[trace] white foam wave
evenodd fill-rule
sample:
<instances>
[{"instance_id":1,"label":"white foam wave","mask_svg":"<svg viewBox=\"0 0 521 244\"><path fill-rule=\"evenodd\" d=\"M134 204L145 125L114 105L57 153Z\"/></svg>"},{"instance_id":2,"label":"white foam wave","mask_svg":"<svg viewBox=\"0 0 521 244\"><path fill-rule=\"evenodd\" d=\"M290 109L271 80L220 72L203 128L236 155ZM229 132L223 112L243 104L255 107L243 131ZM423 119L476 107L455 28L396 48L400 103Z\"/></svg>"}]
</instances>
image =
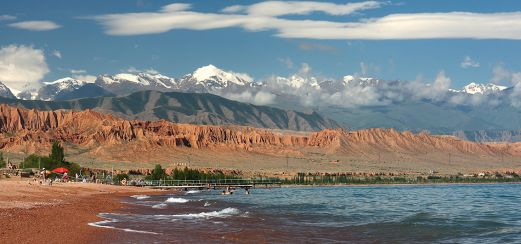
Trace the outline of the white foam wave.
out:
<instances>
[{"instance_id":1,"label":"white foam wave","mask_svg":"<svg viewBox=\"0 0 521 244\"><path fill-rule=\"evenodd\" d=\"M112 226L106 224L108 224L115 223L119 221L113 219L111 220L106 220L90 223L88 223L88 225L94 227L112 229L119 230L127 232L140 233L145 234L149 234L158 235L159 233L154 232L137 230L126 228L119 228Z\"/></svg>"},{"instance_id":2,"label":"white foam wave","mask_svg":"<svg viewBox=\"0 0 521 244\"><path fill-rule=\"evenodd\" d=\"M141 200L150 198L150 196L146 195L132 195L134 196L129 196L138 200Z\"/></svg>"},{"instance_id":3,"label":"white foam wave","mask_svg":"<svg viewBox=\"0 0 521 244\"><path fill-rule=\"evenodd\" d=\"M189 201L188 199L180 198L171 197L169 198L164 202L171 203L185 203Z\"/></svg>"},{"instance_id":4,"label":"white foam wave","mask_svg":"<svg viewBox=\"0 0 521 244\"><path fill-rule=\"evenodd\" d=\"M235 208L225 208L225 209L219 211L203 212L199 213L181 214L177 215L173 215L171 216L175 218L192 219L204 218L209 219L207 218L222 217L220 218L228 217L239 214L239 210Z\"/></svg>"},{"instance_id":5,"label":"white foam wave","mask_svg":"<svg viewBox=\"0 0 521 244\"><path fill-rule=\"evenodd\" d=\"M190 190L185 193L187 194L195 194L201 192L198 190Z\"/></svg>"},{"instance_id":6,"label":"white foam wave","mask_svg":"<svg viewBox=\"0 0 521 244\"><path fill-rule=\"evenodd\" d=\"M154 205L151 207L157 209L162 209L166 208L167 204L163 203L158 204Z\"/></svg>"},{"instance_id":7,"label":"white foam wave","mask_svg":"<svg viewBox=\"0 0 521 244\"><path fill-rule=\"evenodd\" d=\"M210 206L212 204L208 202L205 202L204 205L204 207Z\"/></svg>"}]
</instances>

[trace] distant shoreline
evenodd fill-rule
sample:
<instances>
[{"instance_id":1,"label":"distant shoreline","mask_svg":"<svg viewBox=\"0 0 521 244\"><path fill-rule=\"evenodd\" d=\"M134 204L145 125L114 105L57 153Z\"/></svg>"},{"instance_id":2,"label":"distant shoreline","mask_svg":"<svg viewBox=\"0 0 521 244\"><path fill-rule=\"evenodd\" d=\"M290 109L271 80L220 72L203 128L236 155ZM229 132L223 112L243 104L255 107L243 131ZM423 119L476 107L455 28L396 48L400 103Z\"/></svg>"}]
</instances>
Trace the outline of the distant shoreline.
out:
<instances>
[{"instance_id":1,"label":"distant shoreline","mask_svg":"<svg viewBox=\"0 0 521 244\"><path fill-rule=\"evenodd\" d=\"M510 185L514 185L521 184L521 180L517 182L454 182L452 183L448 182L432 183L434 182L424 183L400 183L378 184L282 184L280 188L303 188L310 187L308 188L321 187L353 187L382 186L428 186L451 185L497 185L501 184Z\"/></svg>"}]
</instances>

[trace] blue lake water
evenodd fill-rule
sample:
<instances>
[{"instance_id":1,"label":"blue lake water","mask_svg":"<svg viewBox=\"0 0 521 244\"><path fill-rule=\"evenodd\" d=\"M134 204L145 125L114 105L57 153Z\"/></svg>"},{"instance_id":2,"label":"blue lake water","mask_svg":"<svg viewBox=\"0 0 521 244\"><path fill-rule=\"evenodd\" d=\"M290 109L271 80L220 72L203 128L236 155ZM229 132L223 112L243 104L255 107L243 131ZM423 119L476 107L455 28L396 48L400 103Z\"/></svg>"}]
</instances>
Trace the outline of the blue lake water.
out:
<instances>
[{"instance_id":1,"label":"blue lake water","mask_svg":"<svg viewBox=\"0 0 521 244\"><path fill-rule=\"evenodd\" d=\"M253 189L250 195L245 195L243 190L238 190L232 195L219 195L219 191L202 191L186 193L149 196L136 196L123 199L129 206L124 214L99 214L107 220L93 224L94 226L119 229L122 242L150 243L183 242L294 243L426 243L521 243L521 184L477 184L475 185L431 185L320 187L297 188Z\"/></svg>"}]
</instances>

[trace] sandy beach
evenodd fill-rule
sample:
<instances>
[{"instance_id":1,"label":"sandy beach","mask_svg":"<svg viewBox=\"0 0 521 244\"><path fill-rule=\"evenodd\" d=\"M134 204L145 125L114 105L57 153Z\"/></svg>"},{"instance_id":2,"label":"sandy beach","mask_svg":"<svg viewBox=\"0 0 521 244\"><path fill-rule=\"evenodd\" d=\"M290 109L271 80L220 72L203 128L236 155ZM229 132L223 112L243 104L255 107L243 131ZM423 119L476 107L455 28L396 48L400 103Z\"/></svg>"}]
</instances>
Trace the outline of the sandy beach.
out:
<instances>
[{"instance_id":1,"label":"sandy beach","mask_svg":"<svg viewBox=\"0 0 521 244\"><path fill-rule=\"evenodd\" d=\"M124 211L124 206L117 198L138 194L156 194L164 191L145 189L147 188L127 187L82 183L56 183L52 186L40 185L28 180L11 179L7 180L0 180L0 243L99 243L105 240L100 240L100 236L106 239L110 239L114 230L91 227L88 223L101 220L96 214L104 212Z\"/></svg>"}]
</instances>

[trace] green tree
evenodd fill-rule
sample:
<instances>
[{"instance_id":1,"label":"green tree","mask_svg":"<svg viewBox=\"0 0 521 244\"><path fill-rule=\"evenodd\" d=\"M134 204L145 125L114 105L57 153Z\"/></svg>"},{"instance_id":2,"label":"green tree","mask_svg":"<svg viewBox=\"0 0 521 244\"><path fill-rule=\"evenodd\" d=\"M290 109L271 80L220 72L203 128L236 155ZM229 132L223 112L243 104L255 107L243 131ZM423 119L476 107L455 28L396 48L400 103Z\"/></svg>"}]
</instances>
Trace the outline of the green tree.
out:
<instances>
[{"instance_id":1,"label":"green tree","mask_svg":"<svg viewBox=\"0 0 521 244\"><path fill-rule=\"evenodd\" d=\"M128 181L130 179L129 175L125 174L118 174L116 175L115 175L113 179L113 183L117 184L121 184L119 183L124 179L126 179Z\"/></svg>"},{"instance_id":2,"label":"green tree","mask_svg":"<svg viewBox=\"0 0 521 244\"><path fill-rule=\"evenodd\" d=\"M60 144L59 142L55 141L52 145L51 153L49 156L49 158L59 164L64 162L65 160L64 149Z\"/></svg>"},{"instance_id":3,"label":"green tree","mask_svg":"<svg viewBox=\"0 0 521 244\"><path fill-rule=\"evenodd\" d=\"M163 179L167 176L165 171L160 164L157 164L151 174L152 175L147 176L146 178L149 180L159 180Z\"/></svg>"},{"instance_id":4,"label":"green tree","mask_svg":"<svg viewBox=\"0 0 521 244\"><path fill-rule=\"evenodd\" d=\"M6 167L6 163L4 159L3 154L4 153L0 152L0 168L4 168Z\"/></svg>"}]
</instances>

